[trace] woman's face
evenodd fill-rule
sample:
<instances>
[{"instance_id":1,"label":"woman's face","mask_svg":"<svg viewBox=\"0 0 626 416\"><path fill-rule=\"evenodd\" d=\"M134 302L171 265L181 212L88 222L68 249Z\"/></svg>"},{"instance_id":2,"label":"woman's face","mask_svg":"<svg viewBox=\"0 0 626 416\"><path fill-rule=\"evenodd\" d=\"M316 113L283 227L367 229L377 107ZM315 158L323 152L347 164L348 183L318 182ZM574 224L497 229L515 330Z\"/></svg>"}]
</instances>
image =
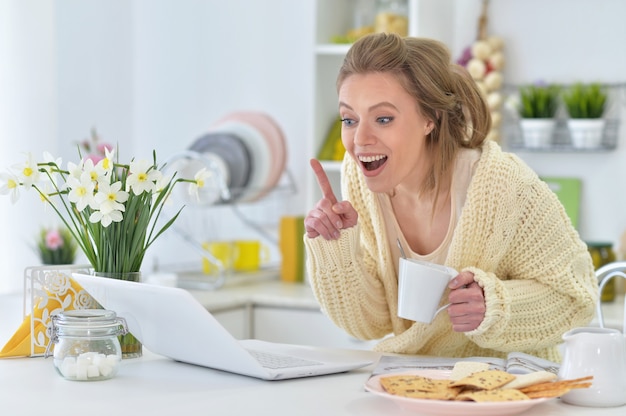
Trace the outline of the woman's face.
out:
<instances>
[{"instance_id":1,"label":"woman's face","mask_svg":"<svg viewBox=\"0 0 626 416\"><path fill-rule=\"evenodd\" d=\"M413 191L419 188L429 167L428 158L425 145L427 135L433 128L433 122L421 115L417 103L391 73L351 74L341 85L339 91L339 107L340 117L344 120L342 128L342 141L346 149L359 165L370 190L377 193L390 192L395 188Z\"/></svg>"}]
</instances>

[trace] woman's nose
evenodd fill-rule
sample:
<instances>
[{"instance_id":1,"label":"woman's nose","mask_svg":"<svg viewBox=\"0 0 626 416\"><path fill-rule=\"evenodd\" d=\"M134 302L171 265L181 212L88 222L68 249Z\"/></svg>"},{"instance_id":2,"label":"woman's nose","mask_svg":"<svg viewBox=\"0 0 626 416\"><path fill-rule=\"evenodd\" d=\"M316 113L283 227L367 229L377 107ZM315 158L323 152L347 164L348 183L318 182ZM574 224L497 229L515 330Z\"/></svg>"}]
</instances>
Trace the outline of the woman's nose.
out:
<instances>
[{"instance_id":1,"label":"woman's nose","mask_svg":"<svg viewBox=\"0 0 626 416\"><path fill-rule=\"evenodd\" d=\"M355 145L362 146L366 145L371 144L375 141L375 137L372 134L371 130L365 125L361 123L357 128L354 135L354 141Z\"/></svg>"}]
</instances>

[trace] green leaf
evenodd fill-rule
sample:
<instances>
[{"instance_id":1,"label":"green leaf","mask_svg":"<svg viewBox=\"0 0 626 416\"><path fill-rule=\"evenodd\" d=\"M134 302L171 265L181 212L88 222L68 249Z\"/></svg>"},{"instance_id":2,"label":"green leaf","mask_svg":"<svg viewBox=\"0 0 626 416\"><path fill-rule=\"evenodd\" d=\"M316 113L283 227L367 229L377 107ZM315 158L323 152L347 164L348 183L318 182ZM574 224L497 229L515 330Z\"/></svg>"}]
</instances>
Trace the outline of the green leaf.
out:
<instances>
[{"instance_id":1,"label":"green leaf","mask_svg":"<svg viewBox=\"0 0 626 416\"><path fill-rule=\"evenodd\" d=\"M537 85L533 84L520 87L520 96L521 100L519 109L520 117L525 118L553 118L558 108L560 87L554 84L546 85Z\"/></svg>"},{"instance_id":2,"label":"green leaf","mask_svg":"<svg viewBox=\"0 0 626 416\"><path fill-rule=\"evenodd\" d=\"M583 84L585 83L575 83L564 92L562 97L569 117L577 119L582 118L600 118L604 115L607 99L607 94L599 83Z\"/></svg>"}]
</instances>

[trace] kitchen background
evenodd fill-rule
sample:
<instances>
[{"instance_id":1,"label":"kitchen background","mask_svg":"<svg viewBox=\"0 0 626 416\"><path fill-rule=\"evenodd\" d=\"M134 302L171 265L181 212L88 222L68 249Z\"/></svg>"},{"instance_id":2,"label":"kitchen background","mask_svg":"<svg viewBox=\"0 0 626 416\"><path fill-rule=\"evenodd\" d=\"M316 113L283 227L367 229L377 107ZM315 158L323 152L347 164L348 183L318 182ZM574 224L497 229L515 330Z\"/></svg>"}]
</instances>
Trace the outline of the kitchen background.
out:
<instances>
[{"instance_id":1,"label":"kitchen background","mask_svg":"<svg viewBox=\"0 0 626 416\"><path fill-rule=\"evenodd\" d=\"M284 130L288 146L287 181L289 191L275 192L257 204L241 208L254 222L271 231L281 215L304 215L308 209L310 145L314 128L315 67L314 58L317 1L311 0L27 0L0 0L0 170L22 161L24 151L39 157L44 150L76 162L76 141L86 139L94 126L105 141L119 144L122 159L149 158L154 148L160 160L188 148L212 123L233 110L262 110L276 119ZM591 81L623 85L626 81L625 24L626 2L621 0L490 0L488 33L502 37L505 44L505 83L512 85L540 80L564 83ZM620 236L626 228L626 150L624 126L620 126L616 150L593 152L516 152L542 176L578 177L583 182L579 231L586 241L610 241L618 248ZM56 223L32 192L13 206L7 196L0 197L0 293L21 290L23 269L40 261L32 246L39 227ZM482 0L410 0L415 9L433 9L424 25L449 46L455 59L475 38ZM200 263L199 255L170 231L149 250L144 269L166 270L169 265L185 261ZM250 235L249 231L227 206L195 213L207 240ZM622 86L617 104L620 122L625 121L626 95ZM356 0L335 0L344 3Z\"/></svg>"}]
</instances>

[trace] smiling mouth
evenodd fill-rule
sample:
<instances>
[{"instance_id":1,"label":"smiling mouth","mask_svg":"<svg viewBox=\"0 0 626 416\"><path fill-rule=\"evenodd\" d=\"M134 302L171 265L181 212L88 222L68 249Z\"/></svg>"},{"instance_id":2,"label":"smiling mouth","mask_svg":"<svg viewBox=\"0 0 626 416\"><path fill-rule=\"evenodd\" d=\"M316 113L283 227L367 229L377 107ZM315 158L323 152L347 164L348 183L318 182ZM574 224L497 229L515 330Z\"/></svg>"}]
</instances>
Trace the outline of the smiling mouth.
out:
<instances>
[{"instance_id":1,"label":"smiling mouth","mask_svg":"<svg viewBox=\"0 0 626 416\"><path fill-rule=\"evenodd\" d=\"M358 158L365 170L370 171L376 170L384 164L385 164L387 160L387 156L383 155L377 155L375 156L360 156Z\"/></svg>"}]
</instances>

